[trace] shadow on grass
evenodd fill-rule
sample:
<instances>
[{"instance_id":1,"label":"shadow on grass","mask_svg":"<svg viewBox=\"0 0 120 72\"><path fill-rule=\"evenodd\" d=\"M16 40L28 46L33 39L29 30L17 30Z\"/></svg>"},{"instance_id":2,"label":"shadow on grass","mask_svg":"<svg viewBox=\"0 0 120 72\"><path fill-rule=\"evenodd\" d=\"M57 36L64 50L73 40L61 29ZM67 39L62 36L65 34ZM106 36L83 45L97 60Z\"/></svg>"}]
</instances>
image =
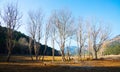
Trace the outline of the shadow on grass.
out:
<instances>
[{"instance_id":1,"label":"shadow on grass","mask_svg":"<svg viewBox=\"0 0 120 72\"><path fill-rule=\"evenodd\" d=\"M16 64L18 65L14 64L0 64L0 72L120 72L120 67L89 67L85 66L84 67L82 66L83 67L78 66L80 67L76 66L66 66L52 65L22 65Z\"/></svg>"}]
</instances>

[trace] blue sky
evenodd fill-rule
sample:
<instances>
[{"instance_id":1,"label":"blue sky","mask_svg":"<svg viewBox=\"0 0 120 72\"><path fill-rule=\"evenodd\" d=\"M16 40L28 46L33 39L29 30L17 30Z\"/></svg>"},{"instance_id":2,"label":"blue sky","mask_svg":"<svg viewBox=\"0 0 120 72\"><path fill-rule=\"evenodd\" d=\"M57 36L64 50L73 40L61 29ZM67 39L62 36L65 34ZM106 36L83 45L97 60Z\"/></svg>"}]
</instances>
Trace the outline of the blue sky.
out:
<instances>
[{"instance_id":1,"label":"blue sky","mask_svg":"<svg viewBox=\"0 0 120 72\"><path fill-rule=\"evenodd\" d=\"M112 29L111 28L112 33L112 37L116 36L116 35L120 34L119 27L120 29L120 0L0 0L0 9L2 9L6 3L13 2L19 1L18 2L18 6L23 15L23 26L18 30L21 31L23 33L27 34L26 30L26 26L27 14L29 10L35 10L41 8L43 11L45 15L45 16L49 16L49 14L50 14L52 10L57 9L65 8L70 10L75 18L76 18L80 16L86 19L88 19L94 17L106 23L106 24L110 24Z\"/></svg>"}]
</instances>

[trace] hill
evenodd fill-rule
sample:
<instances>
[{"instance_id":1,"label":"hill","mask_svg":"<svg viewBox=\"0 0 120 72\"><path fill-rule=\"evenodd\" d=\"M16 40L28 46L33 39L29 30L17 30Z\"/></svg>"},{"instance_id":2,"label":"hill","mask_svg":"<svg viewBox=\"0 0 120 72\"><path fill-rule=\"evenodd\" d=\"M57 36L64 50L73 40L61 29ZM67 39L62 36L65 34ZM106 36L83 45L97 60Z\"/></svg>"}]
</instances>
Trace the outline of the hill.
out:
<instances>
[{"instance_id":1,"label":"hill","mask_svg":"<svg viewBox=\"0 0 120 72\"><path fill-rule=\"evenodd\" d=\"M28 55L29 53L28 46L29 36L27 36L24 34L20 32L16 31L14 31L13 35L14 33L13 38L15 39L13 39L15 42L15 46L12 51L12 54L24 55ZM0 25L0 54L7 54L6 42L6 38L7 34L6 36L7 28L5 27L1 27ZM52 48L47 46L46 53L45 55L50 55L51 57L52 53ZM41 47L39 51L39 55L43 55L43 50L44 52L45 45L43 45L39 43L37 43L41 45ZM61 55L60 54L60 52L56 50L55 51L55 56ZM32 54L34 54L34 50L32 47Z\"/></svg>"},{"instance_id":2,"label":"hill","mask_svg":"<svg viewBox=\"0 0 120 72\"><path fill-rule=\"evenodd\" d=\"M101 48L101 50L102 54L107 55L119 55L120 53L120 35L117 35L117 36L107 41L103 44L103 48Z\"/></svg>"}]
</instances>

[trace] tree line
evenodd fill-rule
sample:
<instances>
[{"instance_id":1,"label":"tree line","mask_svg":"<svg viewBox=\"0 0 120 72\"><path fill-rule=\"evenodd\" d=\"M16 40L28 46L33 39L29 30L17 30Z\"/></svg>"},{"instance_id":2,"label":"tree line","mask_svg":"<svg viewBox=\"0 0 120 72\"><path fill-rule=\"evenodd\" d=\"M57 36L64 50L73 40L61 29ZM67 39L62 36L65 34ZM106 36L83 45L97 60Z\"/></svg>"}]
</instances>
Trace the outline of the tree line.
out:
<instances>
[{"instance_id":1,"label":"tree line","mask_svg":"<svg viewBox=\"0 0 120 72\"><path fill-rule=\"evenodd\" d=\"M37 43L41 43L41 39L44 39L45 43L45 47L43 53L44 53L42 57L41 58L42 62L44 60L44 56L46 51L48 40L51 40L53 50L52 48L52 50L53 62L54 60L54 53L55 43L57 43L60 49L62 58L62 62L66 60L64 50L65 50L64 48L68 45L70 46L72 40L76 41L77 45L78 48L79 46L78 54L79 52L79 58L81 58L82 49L86 47L84 46L87 45L89 50L89 54L93 55L96 60L98 57L98 52L105 41L109 38L110 34L110 31L108 26L106 25L108 24L103 24L102 22L92 19L88 20L84 20L81 16L77 19L76 20L72 14L72 12L66 9L60 9L52 11L49 17L45 18L44 13L43 15L42 9L37 9L39 10L31 10L28 12L27 27L27 31L30 37L29 38L29 52L32 60L33 60L33 56L31 52L32 50L32 44L33 46L36 59L37 60L39 60L39 49L41 49L41 45ZM12 4L7 4L6 6L1 13L0 16L2 20L1 22L2 22L6 25L7 29L7 36L6 45L8 50L8 54L7 61L9 61L11 54L12 49L15 45L13 38L13 31L18 29L22 24L21 25L22 16L18 8L17 4L16 4L10 3ZM68 49L68 57L69 55L69 47ZM32 42L33 39L33 44Z\"/></svg>"}]
</instances>

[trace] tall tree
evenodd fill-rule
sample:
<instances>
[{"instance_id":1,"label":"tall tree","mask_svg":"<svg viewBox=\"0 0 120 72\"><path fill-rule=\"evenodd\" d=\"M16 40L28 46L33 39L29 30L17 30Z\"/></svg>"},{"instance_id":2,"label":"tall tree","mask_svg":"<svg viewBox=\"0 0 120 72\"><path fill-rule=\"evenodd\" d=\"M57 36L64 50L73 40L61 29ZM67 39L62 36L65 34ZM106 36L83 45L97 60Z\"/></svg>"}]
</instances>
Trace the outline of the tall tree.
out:
<instances>
[{"instance_id":1,"label":"tall tree","mask_svg":"<svg viewBox=\"0 0 120 72\"><path fill-rule=\"evenodd\" d=\"M29 37L29 44L28 42L29 53L32 60L33 62L32 51L32 39L33 38Z\"/></svg>"},{"instance_id":2,"label":"tall tree","mask_svg":"<svg viewBox=\"0 0 120 72\"><path fill-rule=\"evenodd\" d=\"M53 63L55 58L54 57L54 52L55 48L54 50L56 36L56 26L55 28L56 19L54 14L51 14L51 16L49 18L50 29L50 33L52 46L52 55L53 59L52 57L52 61Z\"/></svg>"},{"instance_id":3,"label":"tall tree","mask_svg":"<svg viewBox=\"0 0 120 72\"><path fill-rule=\"evenodd\" d=\"M80 59L82 55L82 50L84 47L86 39L85 28L85 24L83 24L83 21L80 17L79 19L77 29L76 35L77 39L77 44L79 48L79 50L78 52Z\"/></svg>"},{"instance_id":4,"label":"tall tree","mask_svg":"<svg viewBox=\"0 0 120 72\"><path fill-rule=\"evenodd\" d=\"M56 40L60 48L62 56L62 61L65 61L65 55L64 51L66 40L70 35L69 34L71 29L70 28L71 24L73 24L73 20L71 12L67 10L63 9L60 10L55 12L56 21L55 25L57 29L56 28L58 35L58 36L57 40Z\"/></svg>"},{"instance_id":5,"label":"tall tree","mask_svg":"<svg viewBox=\"0 0 120 72\"><path fill-rule=\"evenodd\" d=\"M67 60L70 61L70 49L68 48L70 48L72 36L70 37L69 38L69 43L67 47Z\"/></svg>"},{"instance_id":6,"label":"tall tree","mask_svg":"<svg viewBox=\"0 0 120 72\"><path fill-rule=\"evenodd\" d=\"M38 60L38 56L40 45L36 42L40 42L42 35L42 27L43 15L41 11L39 10L35 12L30 11L28 15L29 15L29 23L28 27L30 35L33 41L34 48L35 56L36 56L36 60ZM33 44L31 42L29 43ZM32 40L28 40L30 41Z\"/></svg>"},{"instance_id":7,"label":"tall tree","mask_svg":"<svg viewBox=\"0 0 120 72\"><path fill-rule=\"evenodd\" d=\"M48 40L50 33L49 35L50 28L50 24L48 23L46 23L45 28L45 47L43 52L42 61L44 60L44 56L46 52L47 48L47 44Z\"/></svg>"},{"instance_id":8,"label":"tall tree","mask_svg":"<svg viewBox=\"0 0 120 72\"><path fill-rule=\"evenodd\" d=\"M91 58L91 55L93 59L93 51L92 46L93 42L92 44L91 32L91 28L92 29L90 24L87 20L86 23L87 33L87 37L88 49L89 58Z\"/></svg>"},{"instance_id":9,"label":"tall tree","mask_svg":"<svg viewBox=\"0 0 120 72\"><path fill-rule=\"evenodd\" d=\"M18 29L19 28L21 24L20 25L20 21L22 17L22 15L20 15L17 5L17 2L16 4L10 3L11 4L7 4L4 9L4 10L1 15L1 17L3 20L3 21L7 28L7 37L6 44L8 51L7 61L9 61L11 56L12 49L14 48L15 44L14 39L13 41L13 36L14 30Z\"/></svg>"},{"instance_id":10,"label":"tall tree","mask_svg":"<svg viewBox=\"0 0 120 72\"><path fill-rule=\"evenodd\" d=\"M109 38L110 34L110 30L109 27L105 26L103 25L105 24L101 24L102 23L98 22L97 23L96 22L94 26L94 22L91 29L91 35L93 46L94 53L95 57L95 59L98 59L98 55L97 54L104 42L105 41Z\"/></svg>"},{"instance_id":11,"label":"tall tree","mask_svg":"<svg viewBox=\"0 0 120 72\"><path fill-rule=\"evenodd\" d=\"M36 38L38 43L41 43L41 41L43 34L43 30L42 32L43 28L43 22L44 16L42 10L41 9L36 13L38 13L37 16L38 20L36 21L38 21L37 30L37 37ZM38 61L39 49L41 48L41 44L37 44L37 58L36 58ZM39 59L40 59L40 58L39 57Z\"/></svg>"}]
</instances>

